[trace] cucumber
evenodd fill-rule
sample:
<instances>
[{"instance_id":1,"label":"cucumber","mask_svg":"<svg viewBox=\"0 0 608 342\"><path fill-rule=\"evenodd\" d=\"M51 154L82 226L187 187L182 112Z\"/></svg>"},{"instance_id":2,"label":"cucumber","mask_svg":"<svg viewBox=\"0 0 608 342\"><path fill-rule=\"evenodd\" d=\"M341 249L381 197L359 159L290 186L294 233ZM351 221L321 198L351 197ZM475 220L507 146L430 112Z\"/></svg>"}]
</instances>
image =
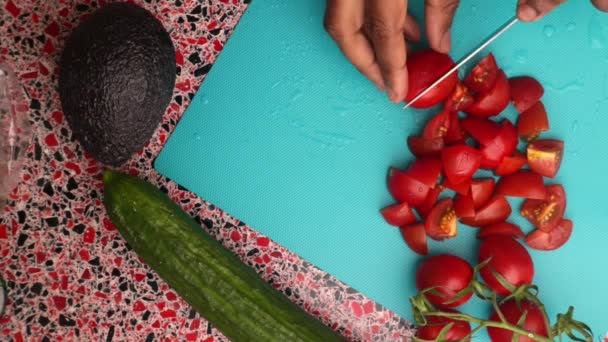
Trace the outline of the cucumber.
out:
<instances>
[{"instance_id":1,"label":"cucumber","mask_svg":"<svg viewBox=\"0 0 608 342\"><path fill-rule=\"evenodd\" d=\"M167 196L152 185L136 177L115 171L105 170L104 175L104 204L110 218L120 233L138 255L188 303L226 336L235 342L242 341L343 341L342 337L306 312L268 284L251 268L246 265L234 254L209 235L188 215Z\"/></svg>"}]
</instances>

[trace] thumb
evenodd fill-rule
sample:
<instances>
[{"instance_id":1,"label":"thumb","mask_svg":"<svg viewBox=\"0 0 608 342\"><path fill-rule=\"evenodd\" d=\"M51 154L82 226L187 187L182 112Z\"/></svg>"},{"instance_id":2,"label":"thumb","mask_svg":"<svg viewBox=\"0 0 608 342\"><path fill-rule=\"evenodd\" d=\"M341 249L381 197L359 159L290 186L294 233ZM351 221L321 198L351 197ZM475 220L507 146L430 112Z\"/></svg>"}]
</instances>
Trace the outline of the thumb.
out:
<instances>
[{"instance_id":1,"label":"thumb","mask_svg":"<svg viewBox=\"0 0 608 342\"><path fill-rule=\"evenodd\" d=\"M451 48L451 27L459 2L458 0L425 0L425 21L428 38L431 48L439 52L448 53Z\"/></svg>"},{"instance_id":2,"label":"thumb","mask_svg":"<svg viewBox=\"0 0 608 342\"><path fill-rule=\"evenodd\" d=\"M534 21L539 20L555 8L565 2L567 0L518 0L517 14L520 20L525 21Z\"/></svg>"}]
</instances>

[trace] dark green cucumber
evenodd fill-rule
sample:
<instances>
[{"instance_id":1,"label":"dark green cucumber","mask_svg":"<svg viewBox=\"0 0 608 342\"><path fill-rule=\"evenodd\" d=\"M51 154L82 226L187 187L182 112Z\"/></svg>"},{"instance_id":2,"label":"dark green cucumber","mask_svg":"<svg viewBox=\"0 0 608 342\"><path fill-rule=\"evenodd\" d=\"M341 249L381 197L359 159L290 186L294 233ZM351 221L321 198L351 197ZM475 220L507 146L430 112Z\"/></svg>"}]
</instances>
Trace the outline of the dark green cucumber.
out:
<instances>
[{"instance_id":1,"label":"dark green cucumber","mask_svg":"<svg viewBox=\"0 0 608 342\"><path fill-rule=\"evenodd\" d=\"M163 193L150 184L136 177L113 171L105 171L104 176L105 189L104 204L110 218L121 234L139 256L184 299L207 320L233 341L323 341L342 341L343 338L306 312L268 284L251 268L246 265L234 254L209 235L188 215Z\"/></svg>"}]
</instances>

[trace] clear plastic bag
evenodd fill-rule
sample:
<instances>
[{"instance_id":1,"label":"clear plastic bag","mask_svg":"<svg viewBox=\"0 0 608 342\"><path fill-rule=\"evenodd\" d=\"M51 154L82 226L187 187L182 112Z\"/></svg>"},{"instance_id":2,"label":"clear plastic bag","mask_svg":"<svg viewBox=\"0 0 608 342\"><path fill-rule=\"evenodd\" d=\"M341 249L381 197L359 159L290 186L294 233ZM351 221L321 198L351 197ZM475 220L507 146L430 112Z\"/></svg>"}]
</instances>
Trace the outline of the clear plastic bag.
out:
<instances>
[{"instance_id":1,"label":"clear plastic bag","mask_svg":"<svg viewBox=\"0 0 608 342\"><path fill-rule=\"evenodd\" d=\"M29 109L29 105L24 94L23 89L10 68L5 64L0 63L0 210L5 206L8 195L18 183L23 166L23 160L30 142L31 134L31 128L28 117Z\"/></svg>"}]
</instances>

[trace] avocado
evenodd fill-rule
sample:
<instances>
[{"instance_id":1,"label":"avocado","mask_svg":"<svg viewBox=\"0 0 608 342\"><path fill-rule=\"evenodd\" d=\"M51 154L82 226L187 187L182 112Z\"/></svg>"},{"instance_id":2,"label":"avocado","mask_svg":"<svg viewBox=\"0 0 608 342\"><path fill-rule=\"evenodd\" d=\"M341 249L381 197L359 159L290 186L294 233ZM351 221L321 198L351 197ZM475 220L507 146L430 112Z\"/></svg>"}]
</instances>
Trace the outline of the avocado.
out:
<instances>
[{"instance_id":1,"label":"avocado","mask_svg":"<svg viewBox=\"0 0 608 342\"><path fill-rule=\"evenodd\" d=\"M175 49L168 33L157 19L145 9L129 3L113 3L100 8L75 28L66 42L59 64L59 94L65 117L73 132L73 136L94 159L111 166L120 166L136 152L140 151L149 140L158 126L172 97L176 75Z\"/></svg>"}]
</instances>

